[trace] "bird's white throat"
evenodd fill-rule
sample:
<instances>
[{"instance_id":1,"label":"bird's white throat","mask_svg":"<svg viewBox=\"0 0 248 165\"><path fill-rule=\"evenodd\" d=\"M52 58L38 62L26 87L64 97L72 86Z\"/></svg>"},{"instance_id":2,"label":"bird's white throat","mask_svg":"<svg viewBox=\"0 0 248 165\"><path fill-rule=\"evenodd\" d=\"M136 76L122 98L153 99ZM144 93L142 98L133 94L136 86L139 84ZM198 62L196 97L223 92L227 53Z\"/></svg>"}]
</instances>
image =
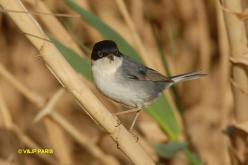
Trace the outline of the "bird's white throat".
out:
<instances>
[{"instance_id":1,"label":"bird's white throat","mask_svg":"<svg viewBox=\"0 0 248 165\"><path fill-rule=\"evenodd\" d=\"M122 65L123 57L119 57L113 56L113 60L110 59L106 57L102 58L92 62L92 70L94 78L96 78L95 75L96 74L110 74L110 75L115 73L118 68Z\"/></svg>"},{"instance_id":2,"label":"bird's white throat","mask_svg":"<svg viewBox=\"0 0 248 165\"><path fill-rule=\"evenodd\" d=\"M117 69L121 66L123 61L123 57L117 57L115 55L113 61L106 57L92 62L92 71L94 80L97 87L102 93L109 97L115 99L113 100L117 100L121 101L122 100L122 96L119 94L124 94L122 84L118 83L116 77Z\"/></svg>"},{"instance_id":3,"label":"bird's white throat","mask_svg":"<svg viewBox=\"0 0 248 165\"><path fill-rule=\"evenodd\" d=\"M92 71L94 80L96 85L103 93L107 95L111 93L108 92L112 91L112 88L115 88L116 85L118 85L118 83L116 83L116 73L117 69L121 66L123 61L123 57L118 57L114 56L112 60L106 57L93 61L92 66Z\"/></svg>"}]
</instances>

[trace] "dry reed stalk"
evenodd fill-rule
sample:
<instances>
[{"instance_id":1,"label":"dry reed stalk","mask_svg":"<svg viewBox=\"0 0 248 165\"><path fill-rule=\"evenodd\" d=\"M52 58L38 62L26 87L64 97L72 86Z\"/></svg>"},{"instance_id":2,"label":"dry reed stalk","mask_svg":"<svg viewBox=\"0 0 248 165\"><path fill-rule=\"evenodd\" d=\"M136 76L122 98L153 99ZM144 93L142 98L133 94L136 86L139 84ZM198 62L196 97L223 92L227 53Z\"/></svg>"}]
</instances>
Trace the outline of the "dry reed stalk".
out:
<instances>
[{"instance_id":1,"label":"dry reed stalk","mask_svg":"<svg viewBox=\"0 0 248 165\"><path fill-rule=\"evenodd\" d=\"M73 159L71 155L70 147L68 147L68 143L66 143L68 139L66 136L66 134L63 130L59 124L48 118L44 118L44 123L45 121L47 125L51 128L47 129L47 135L49 139L49 141L54 151L54 153L57 157L59 161L59 164L73 164Z\"/></svg>"},{"instance_id":2,"label":"dry reed stalk","mask_svg":"<svg viewBox=\"0 0 248 165\"><path fill-rule=\"evenodd\" d=\"M13 122L11 118L11 115L4 100L4 99L1 89L1 85L0 87L0 118L3 122L4 127L5 127L10 130L10 128L11 130L13 126Z\"/></svg>"},{"instance_id":3,"label":"dry reed stalk","mask_svg":"<svg viewBox=\"0 0 248 165\"><path fill-rule=\"evenodd\" d=\"M143 137L141 136L140 135L139 140L143 147L146 152L151 156L153 160L156 160L156 163L159 159L159 157L156 152L152 147L151 149L151 144L146 141L148 140ZM137 135L139 134L136 132L134 132L138 134Z\"/></svg>"},{"instance_id":4,"label":"dry reed stalk","mask_svg":"<svg viewBox=\"0 0 248 165\"><path fill-rule=\"evenodd\" d=\"M73 138L77 141L84 147L93 155L100 160L103 164L110 165L118 165L119 163L117 160L110 156L103 153L103 152L100 148L96 147L95 143L91 142L93 141L89 138L85 136L84 136L80 133L68 122L60 115L54 111L49 114L57 123L58 123L73 136Z\"/></svg>"},{"instance_id":5,"label":"dry reed stalk","mask_svg":"<svg viewBox=\"0 0 248 165\"><path fill-rule=\"evenodd\" d=\"M246 95L248 95L248 89L246 89L241 86L236 82L232 79L230 81L233 87L237 88L238 89L243 93ZM246 119L246 121L247 121L247 120Z\"/></svg>"},{"instance_id":6,"label":"dry reed stalk","mask_svg":"<svg viewBox=\"0 0 248 165\"><path fill-rule=\"evenodd\" d=\"M36 116L34 119L34 122L37 122L42 118L50 113L54 108L54 107L58 101L62 96L65 92L66 91L62 88L60 88L49 100L43 108Z\"/></svg>"},{"instance_id":7,"label":"dry reed stalk","mask_svg":"<svg viewBox=\"0 0 248 165\"><path fill-rule=\"evenodd\" d=\"M221 6L220 7L219 0L216 0L217 20L218 33L219 43L218 45L219 47L221 59L220 57L220 70L221 70L219 75L220 79L220 98L222 98L221 101L220 106L221 104L222 113L224 113L220 116L223 117L221 120L223 127L227 122L227 116L226 116L228 112L227 111L228 107L226 106L227 98L227 88L229 88L229 81L230 69L229 58L230 52L229 47L227 34L224 21L224 17Z\"/></svg>"},{"instance_id":8,"label":"dry reed stalk","mask_svg":"<svg viewBox=\"0 0 248 165\"><path fill-rule=\"evenodd\" d=\"M51 13L47 12L33 11L28 11L29 14L36 15L51 16L63 17L76 18L80 18L80 15L62 14L64 13ZM12 12L21 14L25 14L28 12L22 11L8 10L4 9L0 9L0 12L7 13L8 13Z\"/></svg>"},{"instance_id":9,"label":"dry reed stalk","mask_svg":"<svg viewBox=\"0 0 248 165\"><path fill-rule=\"evenodd\" d=\"M44 99L39 96L35 94L33 93L35 92L29 92L31 91L27 89L22 86L19 82L20 81L16 81L14 77L10 75L7 71L3 66L4 65L0 64L0 75L1 75L9 82L18 88L21 93L24 93L27 98L33 103L37 105L38 107L42 107L45 103L45 99Z\"/></svg>"},{"instance_id":10,"label":"dry reed stalk","mask_svg":"<svg viewBox=\"0 0 248 165\"><path fill-rule=\"evenodd\" d=\"M101 35L94 29L90 27L91 26L85 23L83 25L86 29L86 30L88 33L90 37L93 41L98 41L102 39ZM80 0L75 0L78 5L83 8L89 11L91 11L91 10L90 8L87 0L82 0L84 1Z\"/></svg>"},{"instance_id":11,"label":"dry reed stalk","mask_svg":"<svg viewBox=\"0 0 248 165\"><path fill-rule=\"evenodd\" d=\"M120 124L118 119L112 115L96 97L88 88L73 69L67 62L56 48L49 42L42 40L29 36L27 36L31 43L39 50L46 65L53 74L65 88L69 90L82 106L86 108L87 112L102 126L103 126L113 139L117 143L119 147L130 159L134 164L146 165L147 164L155 164L151 158L144 151L133 136L128 132L124 126ZM21 31L30 33L43 38L47 38L47 37L39 25L31 15L20 15L13 13L8 13L9 15L21 30ZM2 7L6 9L16 10L27 11L19 0L14 0L10 1L0 0Z\"/></svg>"},{"instance_id":12,"label":"dry reed stalk","mask_svg":"<svg viewBox=\"0 0 248 165\"><path fill-rule=\"evenodd\" d=\"M232 63L231 73L233 81L238 84L236 86L232 86L232 89L234 101L234 107L235 119L237 123L241 123L248 120L248 110L247 112L248 104L248 95L236 87L240 86L245 89L248 89L248 83L247 70L244 66ZM231 51L231 55L233 59L238 58L242 55L247 51L247 35L245 27L245 23L241 20L235 15L231 13L224 11L224 17ZM230 136L231 141L233 142L231 148L234 152L230 152L231 160L235 161L236 160L244 163L247 156L247 142L240 137L238 133L233 136ZM236 11L242 11L242 5L241 0L223 0L225 7L231 10ZM236 155L235 160L234 155Z\"/></svg>"},{"instance_id":13,"label":"dry reed stalk","mask_svg":"<svg viewBox=\"0 0 248 165\"><path fill-rule=\"evenodd\" d=\"M146 54L150 55L150 57L154 55L156 56L159 55L159 52L157 48L156 42L151 25L149 21L149 19L147 19L145 15L148 14L145 9L146 9L146 6L144 6L145 4L141 1L143 0L138 0L134 1L131 1L129 6L131 8L129 12L130 13L129 15L133 24L133 25L138 33L139 38L142 40L142 44L145 49ZM131 29L130 26L129 29Z\"/></svg>"},{"instance_id":14,"label":"dry reed stalk","mask_svg":"<svg viewBox=\"0 0 248 165\"><path fill-rule=\"evenodd\" d=\"M153 68L156 68L163 73L164 73L164 70L161 61L160 62L159 58L151 58L151 55L148 54L145 47L144 47L140 37L137 31L132 19L131 18L130 14L129 14L126 6L123 0L116 0L116 3L122 15L123 16L126 23L127 24L130 31L132 35L134 42L135 46L137 49L139 53L144 60L145 63L149 66ZM155 54L154 56L156 56Z\"/></svg>"},{"instance_id":15,"label":"dry reed stalk","mask_svg":"<svg viewBox=\"0 0 248 165\"><path fill-rule=\"evenodd\" d=\"M206 11L204 3L204 1L194 0L195 5L195 9L197 13L198 21L198 25L199 35L198 40L199 38L200 56L201 62L200 66L202 67L203 71L207 72L209 71L211 55L211 44L209 36L209 31L208 27L209 27L208 23L208 19L206 15Z\"/></svg>"},{"instance_id":16,"label":"dry reed stalk","mask_svg":"<svg viewBox=\"0 0 248 165\"><path fill-rule=\"evenodd\" d=\"M131 13L134 24L135 22L136 27L144 28L146 26L144 26L143 11L142 13L143 9L143 1L141 0L137 0L129 2L131 3L130 8L131 6Z\"/></svg>"},{"instance_id":17,"label":"dry reed stalk","mask_svg":"<svg viewBox=\"0 0 248 165\"><path fill-rule=\"evenodd\" d=\"M237 19L238 18L243 21L244 21L248 19L248 14L247 10L242 11L238 11L238 12L225 7L226 6L222 6L223 10L227 12L235 15L236 17L237 15ZM246 3L244 3L245 8L246 7Z\"/></svg>"},{"instance_id":18,"label":"dry reed stalk","mask_svg":"<svg viewBox=\"0 0 248 165\"><path fill-rule=\"evenodd\" d=\"M242 21L233 14L225 12L224 11L225 21L226 27L230 44L232 58L234 59L238 57L244 53L247 49L247 42L245 26L244 22ZM248 119L248 113L247 109L248 105L247 99L248 101L248 95L245 94L238 89L234 87L233 86L233 90L235 111L237 121L243 121ZM246 89L248 89L248 83L247 70L243 67L239 65L233 64L232 67L232 76L235 82ZM239 0L223 0L225 7L235 11L240 11L242 10L241 1Z\"/></svg>"},{"instance_id":19,"label":"dry reed stalk","mask_svg":"<svg viewBox=\"0 0 248 165\"><path fill-rule=\"evenodd\" d=\"M235 57L235 58L230 57L230 61L235 64L240 64L248 66L248 56L247 52L245 53L239 57Z\"/></svg>"},{"instance_id":20,"label":"dry reed stalk","mask_svg":"<svg viewBox=\"0 0 248 165\"><path fill-rule=\"evenodd\" d=\"M52 108L58 100L58 96L62 97L59 90L55 96L57 96L52 98L53 101L47 101L52 103L49 107L49 111L47 115L50 115L57 123L61 125L61 127L71 135L81 146L86 148L94 156L99 159L102 163L108 162L107 164L111 165L115 165L119 163L118 162L115 158L103 153L103 151L95 145L96 144L91 143L91 139L80 133L67 121L60 115L52 110ZM3 77L7 80L11 79L13 81L9 81L12 86L14 87L28 99L31 101L36 100L36 104L40 101L39 100L38 98L43 98L37 94L32 92L12 75L0 64L0 71L4 69L5 75ZM31 139L21 132L19 130L17 127L14 127L17 132L19 136L29 147L34 148L40 148L42 147L37 147L37 145L31 141ZM33 95L35 99L31 100L30 99L29 95ZM47 108L47 105L43 106ZM44 120L48 120L45 117ZM35 105L37 106L40 104Z\"/></svg>"},{"instance_id":21,"label":"dry reed stalk","mask_svg":"<svg viewBox=\"0 0 248 165\"><path fill-rule=\"evenodd\" d=\"M53 36L54 37L59 41L69 48L73 49L76 52L80 55L84 55L84 54L73 40L66 30L58 20L55 16L56 16L54 13L54 15L44 3L43 1L37 0L36 1L36 3L32 3L35 1L33 0L24 0L26 1L32 6L34 10L44 13L51 13L49 16L41 14L37 15L48 30ZM73 18L72 16L71 18ZM79 17L80 19L80 16Z\"/></svg>"},{"instance_id":22,"label":"dry reed stalk","mask_svg":"<svg viewBox=\"0 0 248 165\"><path fill-rule=\"evenodd\" d=\"M220 86L219 93L219 98L221 98L220 103L220 127L223 128L228 124L230 110L231 108L228 103L228 92L230 88L229 81L230 68L229 61L229 56L230 54L228 40L224 21L224 17L221 6L220 7L219 0L216 0L216 5L217 21L218 35L218 39L219 43L218 44L220 52L220 65L219 67L220 71L218 75L220 83L219 81ZM221 148L221 152L224 154L223 163L227 165L231 164L230 161L228 154L228 140L226 137L222 137L223 140L219 146Z\"/></svg>"},{"instance_id":23,"label":"dry reed stalk","mask_svg":"<svg viewBox=\"0 0 248 165\"><path fill-rule=\"evenodd\" d=\"M131 35L130 31L124 22L118 18L118 16L119 12L115 10L109 10L108 6L105 3L105 1L99 2L101 1L98 1L98 5L96 5L97 9L98 16L102 19L101 20L109 26L118 33L131 45L133 45L133 39ZM103 5L104 7L104 8L102 7Z\"/></svg>"},{"instance_id":24,"label":"dry reed stalk","mask_svg":"<svg viewBox=\"0 0 248 165\"><path fill-rule=\"evenodd\" d=\"M235 123L233 124L235 127L240 129L248 134L248 121L246 121L242 123Z\"/></svg>"}]
</instances>

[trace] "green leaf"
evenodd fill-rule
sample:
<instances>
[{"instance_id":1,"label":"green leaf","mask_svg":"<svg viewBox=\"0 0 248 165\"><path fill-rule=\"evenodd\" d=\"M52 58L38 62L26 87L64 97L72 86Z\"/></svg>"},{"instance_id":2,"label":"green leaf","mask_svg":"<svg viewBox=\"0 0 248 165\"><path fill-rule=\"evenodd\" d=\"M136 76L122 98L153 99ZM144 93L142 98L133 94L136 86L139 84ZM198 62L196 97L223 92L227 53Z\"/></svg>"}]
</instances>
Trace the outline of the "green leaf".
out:
<instances>
[{"instance_id":1,"label":"green leaf","mask_svg":"<svg viewBox=\"0 0 248 165\"><path fill-rule=\"evenodd\" d=\"M178 136L180 133L180 129L177 123L177 121L174 113L173 110L168 101L164 95L161 95L156 101L145 109L145 111L155 119L159 124L163 130L164 131L168 134L170 140L177 140Z\"/></svg>"},{"instance_id":2,"label":"green leaf","mask_svg":"<svg viewBox=\"0 0 248 165\"><path fill-rule=\"evenodd\" d=\"M103 35L104 38L113 40L117 43L119 48L125 55L129 55L131 58L135 59L140 62L142 62L142 61L138 54L121 36L109 26L99 19L98 17L77 5L73 0L64 0L67 5L72 9L81 15L82 18L90 25ZM176 140L177 138L180 134L180 129L176 119L172 108L167 101L165 96L161 96L159 99L146 110L160 125L163 129L169 136L171 139Z\"/></svg>"},{"instance_id":3,"label":"green leaf","mask_svg":"<svg viewBox=\"0 0 248 165\"><path fill-rule=\"evenodd\" d=\"M192 165L203 165L203 162L202 161L196 154L189 150L189 148L185 148L187 149L184 149L184 152L188 160L190 160L191 164Z\"/></svg>"},{"instance_id":4,"label":"green leaf","mask_svg":"<svg viewBox=\"0 0 248 165\"><path fill-rule=\"evenodd\" d=\"M80 57L77 53L72 50L73 49L68 48L62 44L58 41L51 37L50 38L50 39L61 53L71 66L78 72L84 75L88 80L92 80L91 69L91 65L89 60L84 57Z\"/></svg>"},{"instance_id":5,"label":"green leaf","mask_svg":"<svg viewBox=\"0 0 248 165\"><path fill-rule=\"evenodd\" d=\"M155 145L155 149L158 155L164 158L170 158L177 153L182 150L186 148L187 147L187 143L177 142L170 142L172 143L162 144Z\"/></svg>"}]
</instances>

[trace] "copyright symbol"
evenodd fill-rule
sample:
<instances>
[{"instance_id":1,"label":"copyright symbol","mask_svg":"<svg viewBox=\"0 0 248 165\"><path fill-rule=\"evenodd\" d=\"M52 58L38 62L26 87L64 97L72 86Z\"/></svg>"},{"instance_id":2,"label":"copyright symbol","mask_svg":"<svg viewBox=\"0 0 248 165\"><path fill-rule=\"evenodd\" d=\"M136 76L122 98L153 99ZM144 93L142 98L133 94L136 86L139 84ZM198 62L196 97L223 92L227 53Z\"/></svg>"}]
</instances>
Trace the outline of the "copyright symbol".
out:
<instances>
[{"instance_id":1,"label":"copyright symbol","mask_svg":"<svg viewBox=\"0 0 248 165\"><path fill-rule=\"evenodd\" d=\"M18 151L18 154L22 154L22 149L18 149L17 153Z\"/></svg>"}]
</instances>

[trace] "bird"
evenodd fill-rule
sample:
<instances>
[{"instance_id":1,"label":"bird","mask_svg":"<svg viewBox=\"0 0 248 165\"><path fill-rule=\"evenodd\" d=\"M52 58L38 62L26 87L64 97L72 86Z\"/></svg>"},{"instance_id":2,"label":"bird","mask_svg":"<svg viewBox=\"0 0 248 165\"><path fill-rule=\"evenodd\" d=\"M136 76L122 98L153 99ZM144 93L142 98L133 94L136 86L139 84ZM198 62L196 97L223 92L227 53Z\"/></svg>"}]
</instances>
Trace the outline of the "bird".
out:
<instances>
[{"instance_id":1,"label":"bird","mask_svg":"<svg viewBox=\"0 0 248 165\"><path fill-rule=\"evenodd\" d=\"M191 72L168 77L163 75L157 71L142 64L134 60L120 52L117 45L114 41L110 40L103 40L94 44L91 54L91 68L94 81L97 88L102 94L115 101L128 107L130 109L120 112L116 113L116 115L126 114L127 113L136 112L135 116L129 129L132 130L139 115L142 110L149 105L160 96L163 91L169 87L181 81L197 79L206 75L206 74L199 72Z\"/></svg>"}]
</instances>

